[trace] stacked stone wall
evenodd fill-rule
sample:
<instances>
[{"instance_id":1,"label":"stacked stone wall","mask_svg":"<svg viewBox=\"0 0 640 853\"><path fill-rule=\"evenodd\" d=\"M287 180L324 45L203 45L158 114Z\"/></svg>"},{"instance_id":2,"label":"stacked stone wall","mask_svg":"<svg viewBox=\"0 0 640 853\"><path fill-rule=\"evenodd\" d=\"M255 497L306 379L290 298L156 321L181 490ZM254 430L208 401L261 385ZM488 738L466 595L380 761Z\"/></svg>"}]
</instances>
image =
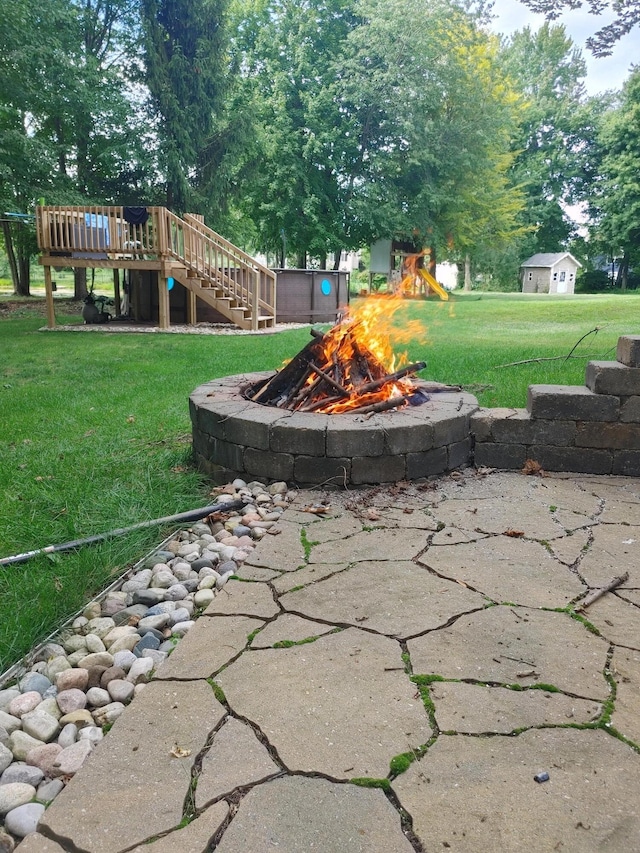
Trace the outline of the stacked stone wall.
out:
<instances>
[{"instance_id":1,"label":"stacked stone wall","mask_svg":"<svg viewBox=\"0 0 640 853\"><path fill-rule=\"evenodd\" d=\"M533 385L528 388L527 409L480 409L471 416L470 427L474 449L473 456L476 465L506 469L521 469L529 459L535 461L544 469L552 471L640 476L640 336L623 336L618 340L616 361L592 361L586 367L585 386Z\"/></svg>"}]
</instances>

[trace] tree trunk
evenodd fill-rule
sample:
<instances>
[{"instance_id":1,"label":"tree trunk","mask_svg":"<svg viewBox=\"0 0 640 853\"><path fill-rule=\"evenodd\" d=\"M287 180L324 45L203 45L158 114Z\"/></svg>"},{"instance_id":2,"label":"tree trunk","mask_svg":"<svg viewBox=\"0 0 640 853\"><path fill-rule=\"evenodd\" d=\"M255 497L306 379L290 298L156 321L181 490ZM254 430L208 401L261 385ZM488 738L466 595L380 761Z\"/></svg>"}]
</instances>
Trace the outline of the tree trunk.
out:
<instances>
[{"instance_id":1,"label":"tree trunk","mask_svg":"<svg viewBox=\"0 0 640 853\"><path fill-rule=\"evenodd\" d=\"M3 220L2 227L6 252L10 268L13 286L14 295L20 295L20 285L18 269L10 226L9 222Z\"/></svg>"},{"instance_id":2,"label":"tree trunk","mask_svg":"<svg viewBox=\"0 0 640 853\"><path fill-rule=\"evenodd\" d=\"M18 258L18 280L19 284L18 291L19 295L24 296L30 296L30 258L27 256L22 256Z\"/></svg>"},{"instance_id":3,"label":"tree trunk","mask_svg":"<svg viewBox=\"0 0 640 853\"><path fill-rule=\"evenodd\" d=\"M429 248L430 257L429 255L428 272L435 280L436 276L436 250L434 245Z\"/></svg>"},{"instance_id":4,"label":"tree trunk","mask_svg":"<svg viewBox=\"0 0 640 853\"><path fill-rule=\"evenodd\" d=\"M333 269L334 271L338 271L340 267L341 253L341 249L339 248L334 251L334 262Z\"/></svg>"},{"instance_id":5,"label":"tree trunk","mask_svg":"<svg viewBox=\"0 0 640 853\"><path fill-rule=\"evenodd\" d=\"M298 269L306 269L306 259L307 257L306 252L302 251L296 254L296 265Z\"/></svg>"},{"instance_id":6,"label":"tree trunk","mask_svg":"<svg viewBox=\"0 0 640 853\"><path fill-rule=\"evenodd\" d=\"M472 290L471 273L471 263L469 254L467 253L465 256L464 281L464 291L468 292Z\"/></svg>"},{"instance_id":7,"label":"tree trunk","mask_svg":"<svg viewBox=\"0 0 640 853\"><path fill-rule=\"evenodd\" d=\"M74 268L74 300L82 300L86 297L88 292L87 285L87 272L86 268Z\"/></svg>"},{"instance_id":8,"label":"tree trunk","mask_svg":"<svg viewBox=\"0 0 640 853\"><path fill-rule=\"evenodd\" d=\"M618 269L617 280L616 282L620 287L622 291L627 290L629 265L629 252L625 249L623 256Z\"/></svg>"}]
</instances>

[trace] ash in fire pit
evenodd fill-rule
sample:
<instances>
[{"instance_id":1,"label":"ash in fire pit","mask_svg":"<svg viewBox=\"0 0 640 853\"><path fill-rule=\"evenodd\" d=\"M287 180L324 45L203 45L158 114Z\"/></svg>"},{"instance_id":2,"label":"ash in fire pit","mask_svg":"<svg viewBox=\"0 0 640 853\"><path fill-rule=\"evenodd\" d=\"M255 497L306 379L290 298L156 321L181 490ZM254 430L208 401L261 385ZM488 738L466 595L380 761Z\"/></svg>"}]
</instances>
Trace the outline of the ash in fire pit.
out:
<instances>
[{"instance_id":1,"label":"ash in fire pit","mask_svg":"<svg viewBox=\"0 0 640 853\"><path fill-rule=\"evenodd\" d=\"M199 467L220 484L236 478L282 480L303 485L323 484L340 486L384 483L432 476L464 465L470 458L469 417L478 407L475 397L458 389L409 377L425 365L421 362L398 369L384 349L388 342L378 340L375 329L360 318L338 325L324 335L317 336L280 372L230 376L201 385L190 397L194 452ZM354 340L353 329L358 321L365 338ZM336 355L342 347L346 355Z\"/></svg>"}]
</instances>

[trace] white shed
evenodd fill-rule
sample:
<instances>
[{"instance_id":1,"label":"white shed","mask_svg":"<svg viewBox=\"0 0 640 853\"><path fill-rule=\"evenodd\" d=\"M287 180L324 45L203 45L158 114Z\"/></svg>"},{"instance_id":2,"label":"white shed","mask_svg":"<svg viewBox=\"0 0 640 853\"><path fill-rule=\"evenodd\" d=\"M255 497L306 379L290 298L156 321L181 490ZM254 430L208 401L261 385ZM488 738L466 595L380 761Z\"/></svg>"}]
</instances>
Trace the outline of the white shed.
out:
<instances>
[{"instance_id":1,"label":"white shed","mask_svg":"<svg viewBox=\"0 0 640 853\"><path fill-rule=\"evenodd\" d=\"M523 293L574 293L577 270L583 265L569 253L564 253L539 253L534 255L520 265L520 274Z\"/></svg>"}]
</instances>

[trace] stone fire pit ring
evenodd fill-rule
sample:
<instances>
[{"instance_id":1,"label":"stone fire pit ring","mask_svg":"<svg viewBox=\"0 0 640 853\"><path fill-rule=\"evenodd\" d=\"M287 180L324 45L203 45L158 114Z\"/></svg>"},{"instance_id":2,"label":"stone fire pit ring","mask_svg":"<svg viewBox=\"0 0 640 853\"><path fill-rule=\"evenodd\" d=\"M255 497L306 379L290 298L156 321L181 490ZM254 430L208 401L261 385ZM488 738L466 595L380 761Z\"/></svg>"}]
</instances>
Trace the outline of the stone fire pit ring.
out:
<instances>
[{"instance_id":1,"label":"stone fire pit ring","mask_svg":"<svg viewBox=\"0 0 640 853\"><path fill-rule=\"evenodd\" d=\"M375 484L421 479L461 467L469 462L471 450L469 418L479 408L476 398L470 394L449 389L432 392L437 383L417 382L429 390L430 399L419 406L408 406L400 410L371 414L328 414L295 412L255 403L244 397L246 389L271 377L273 371L229 376L203 384L194 390L189 399L195 459L199 468L220 485L236 478L284 481L304 486L323 484L337 486Z\"/></svg>"}]
</instances>

